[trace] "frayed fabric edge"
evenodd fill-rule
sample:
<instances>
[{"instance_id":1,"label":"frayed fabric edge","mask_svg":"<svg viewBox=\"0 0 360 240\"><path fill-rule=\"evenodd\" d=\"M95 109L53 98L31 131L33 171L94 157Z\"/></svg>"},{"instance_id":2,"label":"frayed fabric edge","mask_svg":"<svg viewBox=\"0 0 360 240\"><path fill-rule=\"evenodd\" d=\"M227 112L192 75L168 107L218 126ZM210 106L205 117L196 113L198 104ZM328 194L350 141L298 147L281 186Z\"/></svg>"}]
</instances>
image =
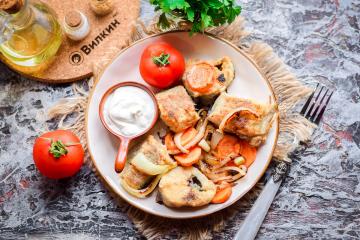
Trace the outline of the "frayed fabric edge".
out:
<instances>
[{"instance_id":1,"label":"frayed fabric edge","mask_svg":"<svg viewBox=\"0 0 360 240\"><path fill-rule=\"evenodd\" d=\"M251 59L255 62L260 69L262 73L270 82L274 91L279 104L280 124L280 130L278 143L273 156L278 160L290 161L288 156L298 145L300 141L305 141L310 138L315 126L307 120L292 110L296 103L310 95L312 90L302 85L273 51L269 45L261 42L247 42L244 40L249 34L244 28L245 21L243 17L238 17L232 24L215 28L209 29L208 32L225 39L235 44L249 55ZM245 207L251 205L252 200L259 194L263 185L259 183L247 194L240 200L231 206L219 212L213 214L205 218L191 219L186 221L167 219L148 214L119 200L119 204L122 210L127 213L134 223L137 229L148 239L160 239L167 234L176 234L172 230L176 226L179 239L211 239L213 232L221 231L225 226L226 222L231 219ZM88 96L88 92L82 87L76 83L73 86L74 97L68 98L62 100L48 111L48 119L58 118L58 128L71 130L78 135L82 142L84 147L86 147L85 118ZM156 18L147 28L143 22L138 21L132 37L127 43L128 46L133 42L150 35L163 32L156 24ZM91 89L97 76L100 72L103 66L99 65L94 65L94 77L89 80L87 88ZM190 27L182 22L172 22L170 30L188 30ZM65 124L65 119L72 114L76 114L75 120L73 119L70 124ZM109 189L114 197L119 197Z\"/></svg>"}]
</instances>

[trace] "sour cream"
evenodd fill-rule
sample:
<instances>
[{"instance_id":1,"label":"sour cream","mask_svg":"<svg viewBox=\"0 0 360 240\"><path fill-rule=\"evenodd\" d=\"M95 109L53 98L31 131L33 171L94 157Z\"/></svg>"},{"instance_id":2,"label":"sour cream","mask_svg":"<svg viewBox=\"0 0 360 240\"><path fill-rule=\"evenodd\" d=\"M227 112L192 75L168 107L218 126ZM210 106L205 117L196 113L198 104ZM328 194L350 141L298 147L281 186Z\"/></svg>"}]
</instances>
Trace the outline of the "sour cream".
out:
<instances>
[{"instance_id":1,"label":"sour cream","mask_svg":"<svg viewBox=\"0 0 360 240\"><path fill-rule=\"evenodd\" d=\"M103 112L105 121L110 128L116 133L120 135L129 137L134 136L145 131L151 124L155 116L155 105L153 100L149 93L142 89L138 87L132 86L124 86L116 89L106 100L104 104Z\"/></svg>"}]
</instances>

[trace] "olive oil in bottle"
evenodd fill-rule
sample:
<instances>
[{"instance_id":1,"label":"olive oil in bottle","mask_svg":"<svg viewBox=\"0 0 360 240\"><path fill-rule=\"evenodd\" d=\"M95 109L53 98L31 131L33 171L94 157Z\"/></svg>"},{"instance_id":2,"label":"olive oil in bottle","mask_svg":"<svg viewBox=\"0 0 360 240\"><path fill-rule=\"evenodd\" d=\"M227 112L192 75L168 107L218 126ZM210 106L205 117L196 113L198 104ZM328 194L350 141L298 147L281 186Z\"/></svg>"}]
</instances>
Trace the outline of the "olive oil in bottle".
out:
<instances>
[{"instance_id":1,"label":"olive oil in bottle","mask_svg":"<svg viewBox=\"0 0 360 240\"><path fill-rule=\"evenodd\" d=\"M0 31L0 52L5 58L8 64L16 70L23 73L35 75L46 69L51 63L61 44L62 40L62 31L60 25L57 20L54 12L44 3L37 0L8 0L6 1L0 1Z\"/></svg>"}]
</instances>

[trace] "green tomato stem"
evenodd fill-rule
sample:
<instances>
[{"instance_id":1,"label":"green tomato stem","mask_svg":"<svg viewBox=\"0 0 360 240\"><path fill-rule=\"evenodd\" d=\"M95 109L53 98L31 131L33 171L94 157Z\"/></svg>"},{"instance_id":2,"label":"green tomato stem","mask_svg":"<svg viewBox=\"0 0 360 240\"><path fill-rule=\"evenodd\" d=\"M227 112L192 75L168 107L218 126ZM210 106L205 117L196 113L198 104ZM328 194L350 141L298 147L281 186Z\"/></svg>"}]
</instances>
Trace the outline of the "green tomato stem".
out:
<instances>
[{"instance_id":1,"label":"green tomato stem","mask_svg":"<svg viewBox=\"0 0 360 240\"><path fill-rule=\"evenodd\" d=\"M158 66L162 66L163 67L171 63L169 62L170 54L161 53L160 56L156 56L152 57L153 62Z\"/></svg>"},{"instance_id":2,"label":"green tomato stem","mask_svg":"<svg viewBox=\"0 0 360 240\"><path fill-rule=\"evenodd\" d=\"M60 140L56 140L58 141L52 141L51 144L49 151L55 158L60 158L60 157L65 155L69 152L68 151L65 144Z\"/></svg>"},{"instance_id":3,"label":"green tomato stem","mask_svg":"<svg viewBox=\"0 0 360 240\"><path fill-rule=\"evenodd\" d=\"M68 152L67 147L75 146L77 145L81 145L81 143L77 142L72 142L64 143L60 140L55 141L54 142L52 138L39 137L41 138L50 141L51 143L49 150L49 151L55 158L59 158L62 156L66 155Z\"/></svg>"}]
</instances>

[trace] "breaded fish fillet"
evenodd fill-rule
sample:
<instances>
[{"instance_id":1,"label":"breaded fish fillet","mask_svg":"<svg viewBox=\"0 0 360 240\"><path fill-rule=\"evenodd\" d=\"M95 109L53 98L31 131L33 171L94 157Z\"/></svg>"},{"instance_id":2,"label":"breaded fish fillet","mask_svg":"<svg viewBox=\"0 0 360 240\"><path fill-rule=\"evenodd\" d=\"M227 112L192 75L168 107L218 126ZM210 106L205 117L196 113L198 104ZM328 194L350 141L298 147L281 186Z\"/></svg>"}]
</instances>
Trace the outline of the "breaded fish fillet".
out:
<instances>
[{"instance_id":1,"label":"breaded fish fillet","mask_svg":"<svg viewBox=\"0 0 360 240\"><path fill-rule=\"evenodd\" d=\"M178 86L156 94L156 97L160 111L160 117L171 130L175 132L180 132L190 127L194 126L199 119L199 116L195 109L194 103L191 98L188 94L183 86Z\"/></svg>"}]
</instances>

